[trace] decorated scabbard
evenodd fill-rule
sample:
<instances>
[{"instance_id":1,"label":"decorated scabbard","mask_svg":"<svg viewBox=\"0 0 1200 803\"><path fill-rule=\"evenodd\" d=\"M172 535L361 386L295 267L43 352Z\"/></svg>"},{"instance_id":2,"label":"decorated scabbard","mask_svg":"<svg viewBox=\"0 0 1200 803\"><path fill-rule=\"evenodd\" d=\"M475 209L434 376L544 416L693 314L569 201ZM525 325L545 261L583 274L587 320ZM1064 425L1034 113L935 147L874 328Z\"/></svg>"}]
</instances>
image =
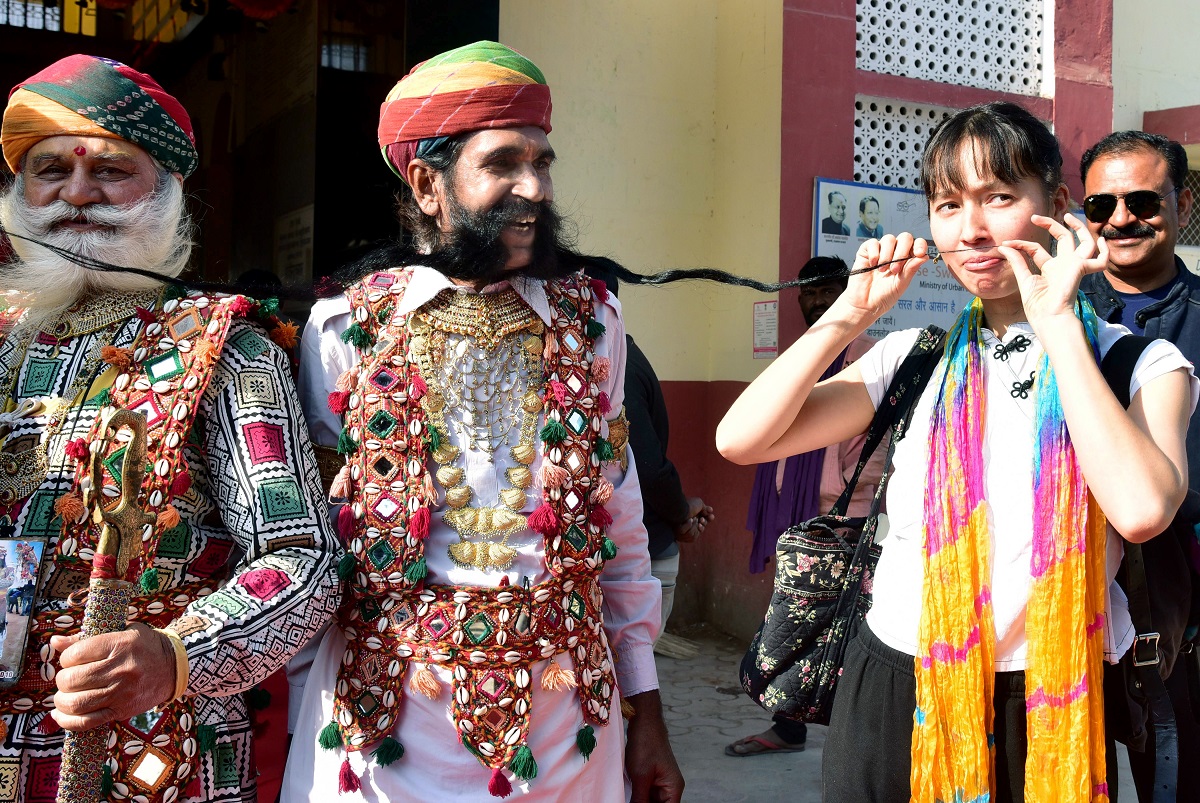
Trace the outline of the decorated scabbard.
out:
<instances>
[{"instance_id":1,"label":"decorated scabbard","mask_svg":"<svg viewBox=\"0 0 1200 803\"><path fill-rule=\"evenodd\" d=\"M143 527L153 522L154 517L144 512L137 502L145 471L146 419L141 414L126 410L116 410L103 413L100 447L93 452L91 473L94 487L98 490L106 444L122 429L130 430L132 436L126 445L121 471L121 494L118 506L106 512L98 495L95 514L104 524L96 550L79 637L85 639L95 635L121 631L126 628L128 607L134 595L134 584L125 578L131 558L140 551ZM111 724L85 731L66 733L56 803L94 803L103 799L103 778L112 730Z\"/></svg>"}]
</instances>

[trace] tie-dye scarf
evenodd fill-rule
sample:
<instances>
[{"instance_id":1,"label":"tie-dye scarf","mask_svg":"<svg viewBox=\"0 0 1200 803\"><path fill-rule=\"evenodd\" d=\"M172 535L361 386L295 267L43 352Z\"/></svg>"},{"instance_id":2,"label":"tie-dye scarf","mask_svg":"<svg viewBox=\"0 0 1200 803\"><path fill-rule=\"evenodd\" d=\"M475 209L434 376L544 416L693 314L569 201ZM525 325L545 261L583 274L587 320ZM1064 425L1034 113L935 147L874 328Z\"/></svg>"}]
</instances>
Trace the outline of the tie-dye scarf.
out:
<instances>
[{"instance_id":1,"label":"tie-dye scarf","mask_svg":"<svg viewBox=\"0 0 1200 803\"><path fill-rule=\"evenodd\" d=\"M991 601L991 538L982 449L986 415L982 305L977 299L962 312L949 335L943 361L942 394L932 410L929 463L925 497L925 572L916 673L916 703L912 749L911 794L916 803L987 803L994 790L993 744L994 630ZM1025 627L1027 645L1026 691L1028 750L1025 772L1025 800L1031 803L1095 803L1106 801L1102 674L1106 590L1106 520L1089 493L1065 425L1054 371L1043 353L1035 382L1035 424L1032 580ZM1095 354L1098 323L1093 309L1081 295L1075 307Z\"/></svg>"}]
</instances>

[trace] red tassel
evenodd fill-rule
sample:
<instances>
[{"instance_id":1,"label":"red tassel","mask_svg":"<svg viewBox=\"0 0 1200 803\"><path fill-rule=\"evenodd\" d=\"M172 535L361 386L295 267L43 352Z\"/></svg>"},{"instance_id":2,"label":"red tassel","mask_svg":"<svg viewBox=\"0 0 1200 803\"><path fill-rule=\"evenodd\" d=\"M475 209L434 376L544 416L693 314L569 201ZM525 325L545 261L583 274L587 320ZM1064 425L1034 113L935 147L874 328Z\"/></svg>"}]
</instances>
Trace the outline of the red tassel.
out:
<instances>
[{"instance_id":1,"label":"red tassel","mask_svg":"<svg viewBox=\"0 0 1200 803\"><path fill-rule=\"evenodd\" d=\"M351 504L347 504L342 506L338 514L337 524L339 534L344 544L348 544L353 535L355 527L355 519Z\"/></svg>"},{"instance_id":2,"label":"red tassel","mask_svg":"<svg viewBox=\"0 0 1200 803\"><path fill-rule=\"evenodd\" d=\"M593 293L595 294L598 301L602 303L607 302L609 295L606 283L602 279L592 278L590 281Z\"/></svg>"},{"instance_id":3,"label":"red tassel","mask_svg":"<svg viewBox=\"0 0 1200 803\"><path fill-rule=\"evenodd\" d=\"M339 789L340 793L344 794L348 792L357 792L361 790L361 782L359 778L352 769L348 758L343 761L339 774Z\"/></svg>"},{"instance_id":4,"label":"red tassel","mask_svg":"<svg viewBox=\"0 0 1200 803\"><path fill-rule=\"evenodd\" d=\"M613 518L604 506L597 506L592 509L589 519L591 523L599 527L604 528L610 526L613 522Z\"/></svg>"},{"instance_id":5,"label":"red tassel","mask_svg":"<svg viewBox=\"0 0 1200 803\"><path fill-rule=\"evenodd\" d=\"M45 735L52 735L62 730L62 726L55 720L49 712L43 718L38 724L38 731Z\"/></svg>"},{"instance_id":6,"label":"red tassel","mask_svg":"<svg viewBox=\"0 0 1200 803\"><path fill-rule=\"evenodd\" d=\"M415 402L427 394L428 388L425 381L420 375L414 372L409 375L411 390L409 396Z\"/></svg>"},{"instance_id":7,"label":"red tassel","mask_svg":"<svg viewBox=\"0 0 1200 803\"><path fill-rule=\"evenodd\" d=\"M230 312L233 317L244 317L249 315L254 309L256 305L243 296L237 296L229 305Z\"/></svg>"},{"instance_id":8,"label":"red tassel","mask_svg":"<svg viewBox=\"0 0 1200 803\"><path fill-rule=\"evenodd\" d=\"M153 311L139 306L140 307L135 307L135 314L140 321L145 324L150 324L157 321L157 316Z\"/></svg>"},{"instance_id":9,"label":"red tassel","mask_svg":"<svg viewBox=\"0 0 1200 803\"><path fill-rule=\"evenodd\" d=\"M560 406L565 405L569 395L569 389L563 383L552 379L549 383L549 388Z\"/></svg>"},{"instance_id":10,"label":"red tassel","mask_svg":"<svg viewBox=\"0 0 1200 803\"><path fill-rule=\"evenodd\" d=\"M553 537L559 533L560 521L552 506L548 503L543 503L529 516L527 521L529 528L547 537Z\"/></svg>"},{"instance_id":11,"label":"red tassel","mask_svg":"<svg viewBox=\"0 0 1200 803\"><path fill-rule=\"evenodd\" d=\"M330 392L328 399L328 407L333 414L340 416L344 414L349 408L349 398L351 394L349 391L339 391Z\"/></svg>"},{"instance_id":12,"label":"red tassel","mask_svg":"<svg viewBox=\"0 0 1200 803\"><path fill-rule=\"evenodd\" d=\"M611 412L612 406L608 394L604 392L600 392L597 397L597 404L601 415L607 415Z\"/></svg>"},{"instance_id":13,"label":"red tassel","mask_svg":"<svg viewBox=\"0 0 1200 803\"><path fill-rule=\"evenodd\" d=\"M192 480L189 473L185 470L178 474L172 482L170 491L173 498L184 495L190 490L192 484Z\"/></svg>"},{"instance_id":14,"label":"red tassel","mask_svg":"<svg viewBox=\"0 0 1200 803\"><path fill-rule=\"evenodd\" d=\"M427 538L429 534L430 520L430 512L428 507L419 507L416 512L411 515L409 522L409 529L414 538L419 540L423 540Z\"/></svg>"},{"instance_id":15,"label":"red tassel","mask_svg":"<svg viewBox=\"0 0 1200 803\"><path fill-rule=\"evenodd\" d=\"M90 457L90 451L87 440L83 438L78 438L67 443L65 447L65 452L67 456L80 462L85 461Z\"/></svg>"},{"instance_id":16,"label":"red tassel","mask_svg":"<svg viewBox=\"0 0 1200 803\"><path fill-rule=\"evenodd\" d=\"M199 774L195 774L185 790L183 794L185 798L196 798L202 796L202 789Z\"/></svg>"},{"instance_id":17,"label":"red tassel","mask_svg":"<svg viewBox=\"0 0 1200 803\"><path fill-rule=\"evenodd\" d=\"M488 783L488 790L491 795L500 798L505 798L513 792L511 784L500 768L495 768Z\"/></svg>"},{"instance_id":18,"label":"red tassel","mask_svg":"<svg viewBox=\"0 0 1200 803\"><path fill-rule=\"evenodd\" d=\"M509 577L506 573L501 579L499 583L499 587L506 587L510 585L510 581Z\"/></svg>"}]
</instances>

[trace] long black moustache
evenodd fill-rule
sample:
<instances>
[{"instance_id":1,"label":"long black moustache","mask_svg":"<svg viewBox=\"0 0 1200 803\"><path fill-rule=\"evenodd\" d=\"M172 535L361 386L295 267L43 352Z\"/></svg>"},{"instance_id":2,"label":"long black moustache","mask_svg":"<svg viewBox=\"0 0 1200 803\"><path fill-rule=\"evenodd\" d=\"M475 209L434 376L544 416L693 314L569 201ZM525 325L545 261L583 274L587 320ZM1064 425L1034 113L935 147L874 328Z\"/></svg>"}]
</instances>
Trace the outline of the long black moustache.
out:
<instances>
[{"instance_id":1,"label":"long black moustache","mask_svg":"<svg viewBox=\"0 0 1200 803\"><path fill-rule=\"evenodd\" d=\"M468 246L438 249L431 253L423 253L407 242L396 242L384 244L333 274L307 286L273 288L269 294L281 299L310 302L316 299L340 295L348 287L367 275L397 267L424 266L433 268L452 278L462 278L447 272L459 269L467 248L479 253L481 246L477 241ZM638 273L618 264L609 268L620 281L633 285L655 287L682 281L706 281L772 293L839 278L836 274L778 282L765 282L712 268L671 269L651 274ZM230 283L200 281L166 276L146 270L121 266L96 259L22 235L15 234L0 227L0 234L34 243L83 268L100 272L133 274L185 289L209 293L243 294L247 289ZM540 278L563 276L583 268L588 259L573 249L557 246L541 270L528 272ZM905 258L881 263L867 268L846 271L841 277L869 272ZM547 268L551 268L553 275L541 275ZM931 248L929 256L934 257L938 253ZM981 250L969 248L961 251Z\"/></svg>"},{"instance_id":2,"label":"long black moustache","mask_svg":"<svg viewBox=\"0 0 1200 803\"><path fill-rule=\"evenodd\" d=\"M1104 226L1099 235L1107 239L1118 239L1128 237L1140 237L1153 236L1155 232L1151 227L1143 223L1137 222L1121 228L1109 226Z\"/></svg>"}]
</instances>

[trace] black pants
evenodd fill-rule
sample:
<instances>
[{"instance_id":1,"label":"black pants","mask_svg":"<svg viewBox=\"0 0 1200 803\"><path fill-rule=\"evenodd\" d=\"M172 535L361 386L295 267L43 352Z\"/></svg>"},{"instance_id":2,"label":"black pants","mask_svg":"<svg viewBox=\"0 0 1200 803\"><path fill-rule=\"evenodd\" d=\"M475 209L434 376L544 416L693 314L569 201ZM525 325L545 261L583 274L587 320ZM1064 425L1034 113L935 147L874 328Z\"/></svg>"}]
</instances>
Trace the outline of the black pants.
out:
<instances>
[{"instance_id":1,"label":"black pants","mask_svg":"<svg viewBox=\"0 0 1200 803\"><path fill-rule=\"evenodd\" d=\"M1187 662L1192 658L1181 654L1165 684L1175 713L1178 735L1179 756L1176 801L1200 801L1200 726L1193 711L1193 703L1189 687ZM1145 752L1129 750L1129 759L1139 801L1149 803L1153 796L1153 785L1156 755L1153 730L1148 736Z\"/></svg>"},{"instance_id":2,"label":"black pants","mask_svg":"<svg viewBox=\"0 0 1200 803\"><path fill-rule=\"evenodd\" d=\"M823 754L823 794L825 803L908 803L910 799L911 746L915 697L914 657L893 649L880 642L864 623L846 653ZM1024 788L1024 772L1027 743L1024 672L996 672L994 703L994 724L997 785L990 799L996 803L1022 803ZM1111 802L1116 803L1116 759L1110 757L1108 777Z\"/></svg>"}]
</instances>

